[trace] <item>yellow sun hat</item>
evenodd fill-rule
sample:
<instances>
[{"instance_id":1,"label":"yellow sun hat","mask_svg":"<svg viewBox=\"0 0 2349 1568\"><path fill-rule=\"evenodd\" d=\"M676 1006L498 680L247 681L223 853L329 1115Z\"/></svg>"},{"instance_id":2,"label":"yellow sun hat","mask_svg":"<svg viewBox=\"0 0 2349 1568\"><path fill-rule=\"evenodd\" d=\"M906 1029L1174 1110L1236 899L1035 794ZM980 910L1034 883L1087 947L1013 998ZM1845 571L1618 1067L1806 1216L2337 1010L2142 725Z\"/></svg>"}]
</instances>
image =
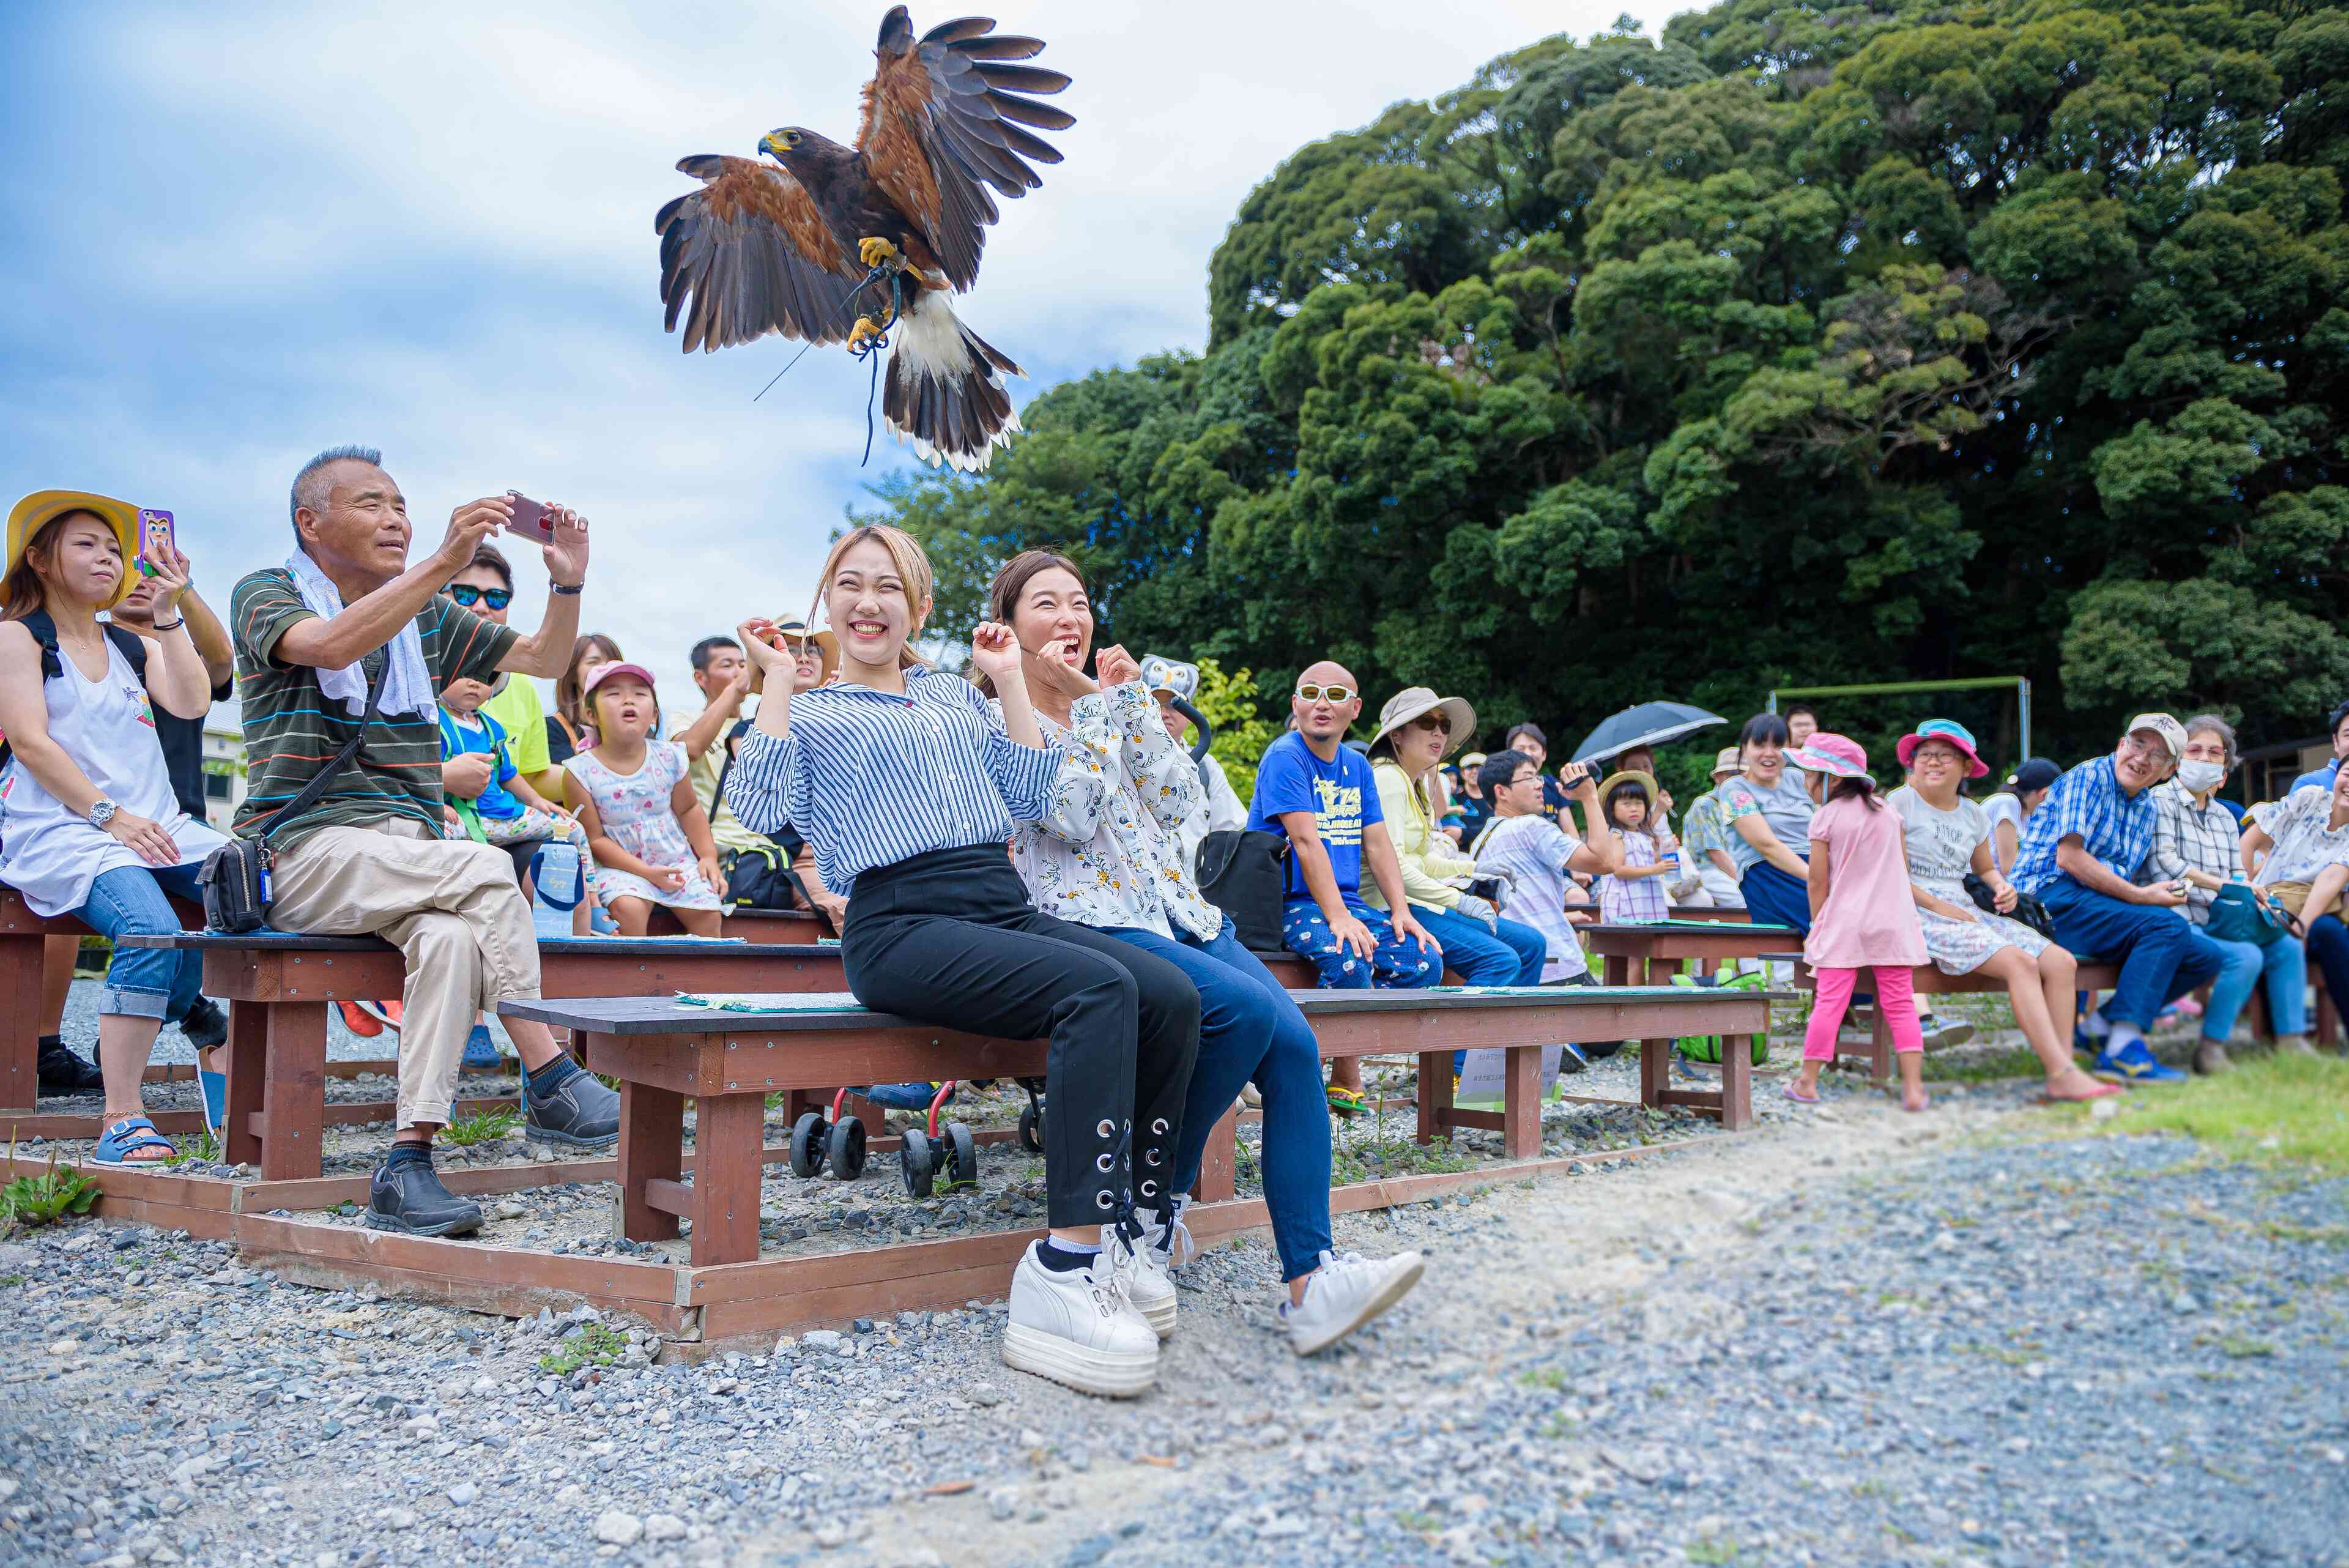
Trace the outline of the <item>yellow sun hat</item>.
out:
<instances>
[{"instance_id":1,"label":"yellow sun hat","mask_svg":"<svg viewBox=\"0 0 2349 1568\"><path fill-rule=\"evenodd\" d=\"M123 571L113 597L98 608L110 608L127 597L139 579L132 564L139 551L139 508L131 504L90 493L49 489L26 495L13 506L7 521L5 569L0 569L0 582L15 573L30 541L50 522L67 514L82 510L98 517L112 526L123 553Z\"/></svg>"}]
</instances>

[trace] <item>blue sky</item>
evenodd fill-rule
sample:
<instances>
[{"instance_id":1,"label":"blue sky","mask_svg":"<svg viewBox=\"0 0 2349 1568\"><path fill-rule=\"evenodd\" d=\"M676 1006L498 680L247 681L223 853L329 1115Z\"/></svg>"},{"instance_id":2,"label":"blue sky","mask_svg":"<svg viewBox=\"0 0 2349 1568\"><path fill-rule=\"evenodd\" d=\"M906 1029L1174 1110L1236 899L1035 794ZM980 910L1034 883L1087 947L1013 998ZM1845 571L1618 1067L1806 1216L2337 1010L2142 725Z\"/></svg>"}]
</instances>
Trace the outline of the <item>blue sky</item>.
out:
<instances>
[{"instance_id":1,"label":"blue sky","mask_svg":"<svg viewBox=\"0 0 2349 1568\"><path fill-rule=\"evenodd\" d=\"M653 213L690 183L672 166L692 152L749 153L767 128L801 123L850 140L881 4L508 5L481 0L338 14L331 7L5 4L13 83L1 101L0 465L13 495L48 486L92 488L175 511L202 588L218 604L235 577L287 552L286 486L303 457L346 441L381 446L429 550L460 501L512 487L582 508L597 539L585 621L676 682L692 640L749 614L805 607L827 535L872 477L913 459L884 433L862 472L866 374L837 349L814 351L755 406L750 398L796 348L776 339L688 359L661 330ZM1204 341L1206 267L1240 199L1296 146L1457 85L1488 57L1551 32L1596 33L1624 7L1604 4L1137 4L1025 0L988 7L1006 29L1045 38L1043 63L1077 78L1059 101L1078 117L1041 191L1006 207L964 317L1030 369L1014 399L1084 371ZM535 625L545 581L535 558L521 560L517 623ZM917 6L917 29L959 13ZM1671 7L1632 8L1653 30Z\"/></svg>"}]
</instances>

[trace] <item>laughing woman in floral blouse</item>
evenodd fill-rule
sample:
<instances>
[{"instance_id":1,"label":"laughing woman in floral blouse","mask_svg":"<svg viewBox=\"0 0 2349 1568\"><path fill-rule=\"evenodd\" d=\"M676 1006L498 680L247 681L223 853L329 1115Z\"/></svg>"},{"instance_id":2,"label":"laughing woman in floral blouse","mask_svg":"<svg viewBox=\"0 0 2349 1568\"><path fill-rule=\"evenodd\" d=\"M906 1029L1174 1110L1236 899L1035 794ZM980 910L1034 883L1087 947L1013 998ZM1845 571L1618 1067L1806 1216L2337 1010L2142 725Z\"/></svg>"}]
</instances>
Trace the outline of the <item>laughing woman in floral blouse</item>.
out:
<instances>
[{"instance_id":1,"label":"laughing woman in floral blouse","mask_svg":"<svg viewBox=\"0 0 2349 1568\"><path fill-rule=\"evenodd\" d=\"M1066 754L1041 819L1018 826L1011 856L1039 908L1060 919L1092 927L1179 966L1198 988L1201 1044L1170 1169L1142 1169L1137 1201L1148 1230L1152 1267L1165 1270L1181 1262L1182 1213L1199 1172L1208 1134L1250 1080L1263 1098L1263 1184L1289 1299L1280 1309L1293 1348L1304 1355L1323 1348L1379 1314L1417 1282L1423 1262L1415 1251L1376 1262L1335 1251L1330 1222L1330 1141L1316 1037L1288 993L1239 941L1229 921L1203 897L1185 867L1182 829L1206 816L1206 797L1190 756L1170 737L1136 662L1119 646L1100 650L1097 681L1082 673L1094 629L1087 592L1072 562L1044 551L1025 552L1005 564L991 582L989 618L1009 625L1019 645L1040 727Z\"/></svg>"}]
</instances>

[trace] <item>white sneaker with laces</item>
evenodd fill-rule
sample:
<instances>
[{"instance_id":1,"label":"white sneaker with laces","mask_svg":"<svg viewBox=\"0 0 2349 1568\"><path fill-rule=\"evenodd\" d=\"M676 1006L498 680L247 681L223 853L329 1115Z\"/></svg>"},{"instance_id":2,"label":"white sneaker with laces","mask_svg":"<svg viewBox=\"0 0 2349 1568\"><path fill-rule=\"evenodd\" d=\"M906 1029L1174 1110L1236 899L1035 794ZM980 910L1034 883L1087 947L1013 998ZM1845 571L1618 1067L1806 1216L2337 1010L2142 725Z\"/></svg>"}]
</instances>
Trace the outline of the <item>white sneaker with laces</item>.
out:
<instances>
[{"instance_id":1,"label":"white sneaker with laces","mask_svg":"<svg viewBox=\"0 0 2349 1568\"><path fill-rule=\"evenodd\" d=\"M1309 1277L1303 1302L1280 1303L1279 1315L1288 1331L1293 1351L1301 1355L1313 1355L1381 1315L1414 1287L1424 1271L1424 1258L1418 1251L1406 1251L1383 1260L1368 1260L1354 1252L1340 1254L1324 1251L1319 1268Z\"/></svg>"},{"instance_id":2,"label":"white sneaker with laces","mask_svg":"<svg viewBox=\"0 0 2349 1568\"><path fill-rule=\"evenodd\" d=\"M1127 1269L1107 1248L1084 1269L1063 1272L1045 1268L1039 1256L1041 1242L1031 1243L1015 1270L1001 1355L1006 1365L1062 1384L1084 1393L1125 1398L1143 1393L1154 1383L1159 1357L1158 1336L1130 1298L1125 1279Z\"/></svg>"},{"instance_id":3,"label":"white sneaker with laces","mask_svg":"<svg viewBox=\"0 0 2349 1568\"><path fill-rule=\"evenodd\" d=\"M1176 1288L1162 1266L1161 1259L1148 1244L1131 1248L1105 1226L1104 1251L1115 1253L1122 1282L1133 1304L1160 1340L1169 1336L1174 1329L1177 1312Z\"/></svg>"},{"instance_id":4,"label":"white sneaker with laces","mask_svg":"<svg viewBox=\"0 0 2349 1568\"><path fill-rule=\"evenodd\" d=\"M1188 1193L1175 1195L1171 1201L1171 1213L1139 1206L1134 1212L1143 1227L1143 1246L1156 1254L1161 1272L1168 1272L1190 1262L1199 1252L1184 1220L1193 1199Z\"/></svg>"}]
</instances>

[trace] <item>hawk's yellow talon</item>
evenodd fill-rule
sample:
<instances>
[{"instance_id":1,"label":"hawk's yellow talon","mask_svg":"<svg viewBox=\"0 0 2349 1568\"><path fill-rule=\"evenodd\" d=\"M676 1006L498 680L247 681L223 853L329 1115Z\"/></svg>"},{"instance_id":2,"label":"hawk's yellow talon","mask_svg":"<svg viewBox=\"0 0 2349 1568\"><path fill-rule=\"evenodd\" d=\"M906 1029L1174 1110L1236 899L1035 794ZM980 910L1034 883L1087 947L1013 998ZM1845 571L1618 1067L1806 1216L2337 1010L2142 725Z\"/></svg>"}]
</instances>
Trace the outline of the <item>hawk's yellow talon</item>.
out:
<instances>
[{"instance_id":1,"label":"hawk's yellow talon","mask_svg":"<svg viewBox=\"0 0 2349 1568\"><path fill-rule=\"evenodd\" d=\"M878 323L870 316L860 317L853 327L847 340L847 347L852 352L862 347L867 340L881 337L885 328L884 324Z\"/></svg>"},{"instance_id":2,"label":"hawk's yellow talon","mask_svg":"<svg viewBox=\"0 0 2349 1568\"><path fill-rule=\"evenodd\" d=\"M881 265L885 262L899 259L900 252L891 242L880 237L868 237L859 241L858 253L863 265L869 268Z\"/></svg>"}]
</instances>

